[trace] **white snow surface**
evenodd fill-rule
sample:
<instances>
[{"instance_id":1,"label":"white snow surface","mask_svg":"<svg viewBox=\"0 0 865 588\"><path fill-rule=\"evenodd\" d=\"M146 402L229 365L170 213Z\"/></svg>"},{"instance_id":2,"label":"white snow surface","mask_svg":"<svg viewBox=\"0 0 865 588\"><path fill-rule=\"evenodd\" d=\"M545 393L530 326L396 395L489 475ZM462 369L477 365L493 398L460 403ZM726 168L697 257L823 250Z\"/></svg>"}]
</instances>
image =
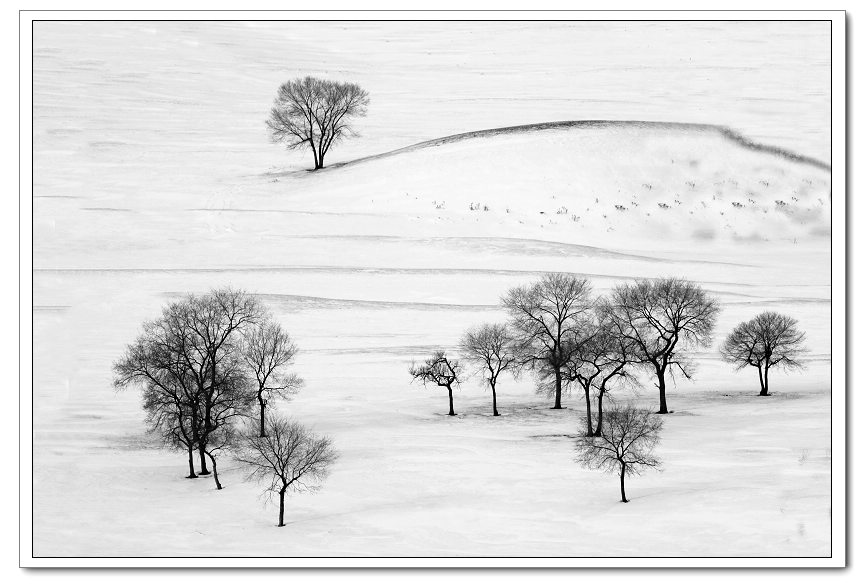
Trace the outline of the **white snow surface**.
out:
<instances>
[{"instance_id":1,"label":"white snow surface","mask_svg":"<svg viewBox=\"0 0 865 588\"><path fill-rule=\"evenodd\" d=\"M627 125L532 130L465 138L309 173L258 133L269 96L280 77L244 79L242 63L266 69L275 36L264 26L259 47L243 43L222 27L206 41L228 43L233 62L194 52L203 35L170 35L171 42L132 43L143 30L97 29L101 45L69 42L67 27L42 36L36 27L34 103L34 556L825 556L830 554L830 172L813 165L745 148L714 130ZM628 481L630 504L620 504L616 477L577 466L573 446L583 427L583 399L569 396L566 410L549 410L550 401L534 394L531 379L503 381L499 388L500 418L492 418L488 393L475 380L455 392L457 417L448 418L446 393L412 384L406 367L438 345L452 350L467 326L506 318L497 301L507 288L529 282L549 270L589 276L598 294L633 277L681 276L702 283L723 303L714 347L695 353L699 368L695 378L672 386L659 454L665 467ZM217 492L210 477L186 481L184 456L162 449L147 435L137 390L113 391L111 366L142 325L175 295L228 285L259 294L302 348L295 368L308 384L296 397L275 407L332 437L341 457L321 492L290 497L285 528L276 528L276 507L229 461L220 470L226 489ZM772 375L773 397L757 398L755 373L733 371L718 358L717 343L737 323L767 309L790 313L808 334L805 372ZM374 148L355 158L436 136L407 136L395 131ZM641 387L613 394L652 407L657 400L648 378ZM440 133L525 122L498 117L498 123Z\"/></svg>"}]
</instances>

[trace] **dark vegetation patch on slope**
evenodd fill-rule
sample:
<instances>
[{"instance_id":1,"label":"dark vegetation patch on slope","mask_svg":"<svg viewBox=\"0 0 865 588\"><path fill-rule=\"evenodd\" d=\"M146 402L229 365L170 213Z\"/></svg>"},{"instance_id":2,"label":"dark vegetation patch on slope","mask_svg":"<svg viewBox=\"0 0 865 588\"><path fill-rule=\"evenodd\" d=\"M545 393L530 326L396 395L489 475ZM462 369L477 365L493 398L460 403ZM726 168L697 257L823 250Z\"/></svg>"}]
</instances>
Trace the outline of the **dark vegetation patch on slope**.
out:
<instances>
[{"instance_id":1,"label":"dark vegetation patch on slope","mask_svg":"<svg viewBox=\"0 0 865 588\"><path fill-rule=\"evenodd\" d=\"M336 169L400 154L470 139L531 132L577 128L586 129L635 129L691 131L717 133L746 149L771 154L795 162L813 166L827 171L831 171L831 166L823 161L779 147L754 142L729 127L709 124L650 121L580 120L573 121L556 121L482 130L451 135L419 143L391 151L331 165L327 169Z\"/></svg>"}]
</instances>

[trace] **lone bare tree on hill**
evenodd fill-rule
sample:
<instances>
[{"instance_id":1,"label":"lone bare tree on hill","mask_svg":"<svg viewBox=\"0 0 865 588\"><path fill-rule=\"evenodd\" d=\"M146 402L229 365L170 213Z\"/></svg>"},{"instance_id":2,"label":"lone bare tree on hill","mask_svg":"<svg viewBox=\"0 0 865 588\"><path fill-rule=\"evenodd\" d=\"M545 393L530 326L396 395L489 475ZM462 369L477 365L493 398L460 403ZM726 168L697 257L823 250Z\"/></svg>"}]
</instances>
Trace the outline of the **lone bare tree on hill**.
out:
<instances>
[{"instance_id":1,"label":"lone bare tree on hill","mask_svg":"<svg viewBox=\"0 0 865 588\"><path fill-rule=\"evenodd\" d=\"M444 350L438 350L420 364L412 363L409 372L414 381L420 380L424 385L431 383L447 389L449 397L449 416L456 416L453 405L453 386L462 383L463 368L459 361L449 359Z\"/></svg>"},{"instance_id":2,"label":"lone bare tree on hill","mask_svg":"<svg viewBox=\"0 0 865 588\"><path fill-rule=\"evenodd\" d=\"M748 321L743 322L736 326L723 343L720 350L722 359L734 365L737 370L750 366L755 367L758 371L760 386L759 396L769 396L769 369L777 365L784 370L801 369L805 366L798 359L805 351L803 344L806 334L798 328L798 321L792 317L767 310Z\"/></svg>"},{"instance_id":3,"label":"lone bare tree on hill","mask_svg":"<svg viewBox=\"0 0 865 588\"><path fill-rule=\"evenodd\" d=\"M292 362L298 350L288 334L276 322L268 321L249 330L245 333L242 350L243 361L252 374L253 392L259 407L259 416L260 436L265 437L265 413L268 402L274 397L284 398L298 390L303 384L302 379L294 373L284 373L284 368Z\"/></svg>"},{"instance_id":4,"label":"lone bare tree on hill","mask_svg":"<svg viewBox=\"0 0 865 588\"><path fill-rule=\"evenodd\" d=\"M583 437L578 439L576 447L578 455L577 459L584 467L619 473L621 502L628 503L625 491L625 477L636 475L647 469L659 469L661 461L654 456L654 450L659 440L659 433L664 423L655 415L630 404L624 406L615 406L610 409L597 437Z\"/></svg>"},{"instance_id":5,"label":"lone bare tree on hill","mask_svg":"<svg viewBox=\"0 0 865 588\"><path fill-rule=\"evenodd\" d=\"M267 436L261 437L259 427L252 425L242 433L240 443L234 458L248 470L248 480L266 480L267 491L277 495L279 500L279 510L278 527L284 527L285 496L288 491L301 492L318 490L338 456L329 437L315 435L312 431L292 420L275 415L267 415Z\"/></svg>"},{"instance_id":6,"label":"lone bare tree on hill","mask_svg":"<svg viewBox=\"0 0 865 588\"><path fill-rule=\"evenodd\" d=\"M500 416L497 409L496 386L499 376L503 373L516 367L517 360L515 355L511 338L506 325L502 324L491 324L487 323L471 329L463 335L460 345L463 355L467 361L478 366L483 375L484 380L491 390L493 406L493 416Z\"/></svg>"},{"instance_id":7,"label":"lone bare tree on hill","mask_svg":"<svg viewBox=\"0 0 865 588\"><path fill-rule=\"evenodd\" d=\"M541 280L532 285L512 288L501 300L510 317L510 323L520 364L537 371L542 387L548 373L552 381L554 397L554 409L561 409L564 369L575 350L569 342L572 338L581 336L583 324L592 308L591 289L588 280L564 273L551 273L543 276Z\"/></svg>"},{"instance_id":8,"label":"lone bare tree on hill","mask_svg":"<svg viewBox=\"0 0 865 588\"><path fill-rule=\"evenodd\" d=\"M351 124L352 119L365 116L369 100L369 93L356 84L339 82L307 76L287 81L280 86L269 116L266 122L274 142L285 144L288 149L302 149L308 147L313 153L315 170L323 168L325 156L334 144L344 138L354 134Z\"/></svg>"},{"instance_id":9,"label":"lone bare tree on hill","mask_svg":"<svg viewBox=\"0 0 865 588\"><path fill-rule=\"evenodd\" d=\"M660 401L659 414L668 414L666 398L666 375L676 368L687 378L691 379L692 371L683 352L709 345L719 310L718 302L700 286L684 279L666 278L658 280L641 279L632 283L615 286L608 299L605 311L609 317L617 335L632 342L639 360L654 373Z\"/></svg>"}]
</instances>

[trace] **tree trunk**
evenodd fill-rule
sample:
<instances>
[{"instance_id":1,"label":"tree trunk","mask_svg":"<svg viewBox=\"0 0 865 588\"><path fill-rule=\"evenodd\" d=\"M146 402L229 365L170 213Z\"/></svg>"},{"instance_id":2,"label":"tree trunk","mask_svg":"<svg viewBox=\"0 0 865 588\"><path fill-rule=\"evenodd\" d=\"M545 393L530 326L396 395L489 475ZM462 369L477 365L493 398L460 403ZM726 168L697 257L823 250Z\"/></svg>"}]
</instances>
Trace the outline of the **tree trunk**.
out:
<instances>
[{"instance_id":1,"label":"tree trunk","mask_svg":"<svg viewBox=\"0 0 865 588\"><path fill-rule=\"evenodd\" d=\"M314 160L314 169L316 170L320 169L319 159L315 144L310 137L309 142L313 154Z\"/></svg>"},{"instance_id":2,"label":"tree trunk","mask_svg":"<svg viewBox=\"0 0 865 588\"><path fill-rule=\"evenodd\" d=\"M191 444L187 447L188 453L188 457L189 475L185 477L189 479L193 479L199 477L195 473L194 469L194 465L193 448Z\"/></svg>"},{"instance_id":3,"label":"tree trunk","mask_svg":"<svg viewBox=\"0 0 865 588\"><path fill-rule=\"evenodd\" d=\"M454 412L453 403L453 399L452 390L450 386L447 386L449 397L449 411L448 415L451 416L456 416L456 413Z\"/></svg>"},{"instance_id":4,"label":"tree trunk","mask_svg":"<svg viewBox=\"0 0 865 588\"><path fill-rule=\"evenodd\" d=\"M590 386L586 386L584 389L586 402L587 416L587 430L586 437L593 437L592 419L591 402L590 390Z\"/></svg>"},{"instance_id":5,"label":"tree trunk","mask_svg":"<svg viewBox=\"0 0 865 588\"><path fill-rule=\"evenodd\" d=\"M217 490L223 489L218 477L216 462L215 458L212 454L208 453L209 458L210 456L212 466L212 470Z\"/></svg>"},{"instance_id":6,"label":"tree trunk","mask_svg":"<svg viewBox=\"0 0 865 588\"><path fill-rule=\"evenodd\" d=\"M210 474L207 468L206 459L205 457L206 453L203 447L200 446L199 448L200 468L199 475L206 475Z\"/></svg>"},{"instance_id":7,"label":"tree trunk","mask_svg":"<svg viewBox=\"0 0 865 588\"><path fill-rule=\"evenodd\" d=\"M496 395L495 382L490 381L492 393L493 409L493 416L499 416L499 414L497 410L497 402Z\"/></svg>"},{"instance_id":8,"label":"tree trunk","mask_svg":"<svg viewBox=\"0 0 865 588\"><path fill-rule=\"evenodd\" d=\"M769 367L768 362L765 367L763 379L763 388L761 391L761 396L770 396L769 389Z\"/></svg>"},{"instance_id":9,"label":"tree trunk","mask_svg":"<svg viewBox=\"0 0 865 588\"><path fill-rule=\"evenodd\" d=\"M628 501L626 497L625 490L625 465L626 464L622 463L620 473L620 481L621 501L626 504Z\"/></svg>"},{"instance_id":10,"label":"tree trunk","mask_svg":"<svg viewBox=\"0 0 865 588\"><path fill-rule=\"evenodd\" d=\"M266 437L265 424L265 411L266 401L259 395L260 411L260 432L259 437Z\"/></svg>"},{"instance_id":11,"label":"tree trunk","mask_svg":"<svg viewBox=\"0 0 865 588\"><path fill-rule=\"evenodd\" d=\"M757 366L760 385L760 389L759 396L765 396L767 391L764 381L763 376L763 369L761 365Z\"/></svg>"},{"instance_id":12,"label":"tree trunk","mask_svg":"<svg viewBox=\"0 0 865 588\"><path fill-rule=\"evenodd\" d=\"M656 372L658 380L659 397L660 401L660 406L658 414L668 414L666 399L665 388L665 369L660 369L656 368Z\"/></svg>"},{"instance_id":13,"label":"tree trunk","mask_svg":"<svg viewBox=\"0 0 865 588\"><path fill-rule=\"evenodd\" d=\"M593 436L601 436L601 432L603 415L603 411L602 407L603 403L604 390L602 389L599 393L598 398L597 425Z\"/></svg>"},{"instance_id":14,"label":"tree trunk","mask_svg":"<svg viewBox=\"0 0 865 588\"><path fill-rule=\"evenodd\" d=\"M562 409L561 401L562 389L562 378L561 371L556 367L555 374L555 403L553 409Z\"/></svg>"},{"instance_id":15,"label":"tree trunk","mask_svg":"<svg viewBox=\"0 0 865 588\"><path fill-rule=\"evenodd\" d=\"M285 493L286 489L284 487L279 493L279 520L278 527L282 527L285 526L284 521L284 501Z\"/></svg>"}]
</instances>

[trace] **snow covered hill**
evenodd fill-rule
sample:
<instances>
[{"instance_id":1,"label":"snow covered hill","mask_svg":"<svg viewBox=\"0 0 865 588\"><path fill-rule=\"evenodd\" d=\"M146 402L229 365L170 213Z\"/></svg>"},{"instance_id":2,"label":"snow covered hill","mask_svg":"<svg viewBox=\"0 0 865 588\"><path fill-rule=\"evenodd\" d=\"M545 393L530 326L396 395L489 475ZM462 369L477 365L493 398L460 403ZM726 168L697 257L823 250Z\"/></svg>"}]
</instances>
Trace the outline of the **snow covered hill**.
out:
<instances>
[{"instance_id":1,"label":"snow covered hill","mask_svg":"<svg viewBox=\"0 0 865 588\"><path fill-rule=\"evenodd\" d=\"M38 140L35 200L34 357L35 554L39 555L644 555L823 555L829 550L829 208L829 174L823 166L744 146L715 128L618 124L564 126L482 134L438 142L313 173L294 168L226 164L218 148L203 153L184 148L170 156L136 145L100 145L92 167L94 190ZM573 461L572 438L580 429L579 398L572 398L566 411L550 411L528 379L499 386L499 419L491 419L487 393L474 381L456 392L457 418L448 418L442 393L411 385L406 366L435 346L453 347L464 329L479 322L504 318L497 299L508 287L533 280L544 271L570 271L591 277L598 294L622 279L675 275L699 281L723 302L719 339L737 322L769 308L794 315L808 334L807 372L776 377L777 395L758 400L752 374L731 372L712 348L698 354L698 377L667 392L671 407L659 452L666 469L633 481L629 505L618 504L614 478L580 469ZM183 457L162 450L146 435L137 393L111 389L111 364L145 321L174 295L227 284L260 294L303 350L296 366L308 385L295 399L278 407L333 438L342 457L321 494L292 497L288 507L289 527L276 529L273 508L235 467L225 467L223 491L216 492L208 479L185 481ZM653 407L655 395L647 381L644 389L616 393ZM154 160L165 160L164 174L150 167Z\"/></svg>"}]
</instances>

